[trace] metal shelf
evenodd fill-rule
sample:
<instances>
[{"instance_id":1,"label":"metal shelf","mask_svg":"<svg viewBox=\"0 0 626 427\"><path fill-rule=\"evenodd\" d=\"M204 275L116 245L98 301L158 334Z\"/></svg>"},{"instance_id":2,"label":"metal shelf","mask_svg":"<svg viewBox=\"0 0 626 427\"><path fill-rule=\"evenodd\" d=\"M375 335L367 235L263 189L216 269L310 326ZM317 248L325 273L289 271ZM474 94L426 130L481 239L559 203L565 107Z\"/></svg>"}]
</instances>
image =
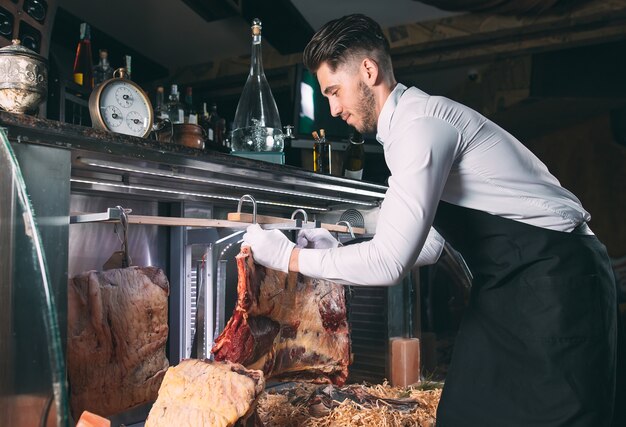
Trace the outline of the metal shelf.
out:
<instances>
[{"instance_id":1,"label":"metal shelf","mask_svg":"<svg viewBox=\"0 0 626 427\"><path fill-rule=\"evenodd\" d=\"M222 153L203 151L176 145L160 143L154 140L127 136L75 125L26 116L0 112L0 125L6 126L10 140L67 149L71 151L71 184L73 192L123 194L163 201L189 200L206 201L223 206L229 206L244 193L253 194L262 208L275 211L282 211L300 208L313 212L327 212L340 205L366 209L377 207L384 198L387 187L383 185L318 173L289 166L260 161Z\"/></svg>"}]
</instances>

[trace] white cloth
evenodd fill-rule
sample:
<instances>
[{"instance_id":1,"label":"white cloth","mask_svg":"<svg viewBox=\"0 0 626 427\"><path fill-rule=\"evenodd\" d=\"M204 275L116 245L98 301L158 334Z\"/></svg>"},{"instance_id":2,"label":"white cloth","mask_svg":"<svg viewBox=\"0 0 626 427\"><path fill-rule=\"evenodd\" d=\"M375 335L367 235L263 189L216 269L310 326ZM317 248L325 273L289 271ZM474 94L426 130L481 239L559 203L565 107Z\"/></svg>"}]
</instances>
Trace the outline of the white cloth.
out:
<instances>
[{"instance_id":1,"label":"white cloth","mask_svg":"<svg viewBox=\"0 0 626 427\"><path fill-rule=\"evenodd\" d=\"M442 97L430 96L418 89L398 84L386 101L378 119L378 141L383 145L385 159L391 173L388 189L380 211L375 235L371 241L334 249L320 250L302 249L299 256L299 268L304 275L360 285L393 285L414 265L424 265L436 261L443 247L443 239L430 228L439 200L482 211L545 228L568 232L591 218L577 198L563 187L540 160L510 134L472 109ZM584 232L591 234L587 226Z\"/></svg>"}]
</instances>

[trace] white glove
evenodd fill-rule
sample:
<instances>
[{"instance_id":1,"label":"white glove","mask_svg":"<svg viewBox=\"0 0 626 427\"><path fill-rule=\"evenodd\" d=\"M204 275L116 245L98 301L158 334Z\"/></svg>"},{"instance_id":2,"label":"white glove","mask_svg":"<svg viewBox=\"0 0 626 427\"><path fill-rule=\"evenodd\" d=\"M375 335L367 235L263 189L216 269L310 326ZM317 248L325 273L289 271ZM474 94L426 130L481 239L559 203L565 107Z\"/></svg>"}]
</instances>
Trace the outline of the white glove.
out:
<instances>
[{"instance_id":1,"label":"white glove","mask_svg":"<svg viewBox=\"0 0 626 427\"><path fill-rule=\"evenodd\" d=\"M323 228L315 228L311 229L304 229L300 230L297 236L297 245L302 248L317 249L322 249L335 248L339 246L339 242L333 237L329 231Z\"/></svg>"},{"instance_id":2,"label":"white glove","mask_svg":"<svg viewBox=\"0 0 626 427\"><path fill-rule=\"evenodd\" d=\"M257 263L269 268L279 270L284 272L288 272L290 256L295 244L288 239L280 230L263 230L258 224L254 224L247 227L247 231L243 236L243 244L251 247L253 258Z\"/></svg>"}]
</instances>

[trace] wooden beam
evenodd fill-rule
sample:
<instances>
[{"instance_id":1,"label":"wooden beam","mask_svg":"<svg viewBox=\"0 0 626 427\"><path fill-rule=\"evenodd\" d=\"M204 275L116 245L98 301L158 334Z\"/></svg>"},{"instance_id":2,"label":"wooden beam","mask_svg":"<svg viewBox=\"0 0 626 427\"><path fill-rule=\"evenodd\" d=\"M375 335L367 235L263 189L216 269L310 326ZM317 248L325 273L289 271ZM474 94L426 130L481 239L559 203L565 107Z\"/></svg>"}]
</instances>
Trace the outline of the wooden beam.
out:
<instances>
[{"instance_id":1,"label":"wooden beam","mask_svg":"<svg viewBox=\"0 0 626 427\"><path fill-rule=\"evenodd\" d=\"M397 74L416 71L441 68L479 62L487 62L495 59L578 46L626 39L626 0L617 0L602 2L589 2L564 14L533 17L497 16L486 14L467 14L424 23L417 23L390 28L385 30L391 42L394 64Z\"/></svg>"},{"instance_id":2,"label":"wooden beam","mask_svg":"<svg viewBox=\"0 0 626 427\"><path fill-rule=\"evenodd\" d=\"M391 27L384 30L390 40L394 65L398 76L422 70L436 69L559 49L626 39L626 0L604 0L584 3L564 13L527 17L503 16L487 14L464 14L432 21ZM210 80L236 74L245 74L249 69L249 57L239 57L226 59L198 66L195 73L180 72L187 76L193 75L196 81ZM264 70L287 67L301 63L302 53L283 55L269 45L263 45Z\"/></svg>"}]
</instances>

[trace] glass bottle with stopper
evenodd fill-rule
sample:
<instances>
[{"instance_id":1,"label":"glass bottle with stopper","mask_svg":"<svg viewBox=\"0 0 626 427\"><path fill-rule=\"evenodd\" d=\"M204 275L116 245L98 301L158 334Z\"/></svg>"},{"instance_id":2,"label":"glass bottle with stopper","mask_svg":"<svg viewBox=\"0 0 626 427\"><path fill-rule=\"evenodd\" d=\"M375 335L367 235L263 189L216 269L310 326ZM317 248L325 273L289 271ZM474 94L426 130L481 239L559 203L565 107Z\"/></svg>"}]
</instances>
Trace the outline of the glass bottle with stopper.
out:
<instances>
[{"instance_id":1,"label":"glass bottle with stopper","mask_svg":"<svg viewBox=\"0 0 626 427\"><path fill-rule=\"evenodd\" d=\"M124 55L124 67L127 73L128 77L128 79L131 79L132 75L132 69L131 62L132 58L131 55Z\"/></svg>"},{"instance_id":2,"label":"glass bottle with stopper","mask_svg":"<svg viewBox=\"0 0 626 427\"><path fill-rule=\"evenodd\" d=\"M264 72L262 61L261 32L262 25L260 19L254 18L252 25L252 46L250 71L237 107L233 123L232 144L233 151L282 151L284 142L280 118L276 104Z\"/></svg>"},{"instance_id":3,"label":"glass bottle with stopper","mask_svg":"<svg viewBox=\"0 0 626 427\"><path fill-rule=\"evenodd\" d=\"M312 134L315 141L314 143L313 156L313 164L314 172L330 174L332 170L331 163L332 156L331 145L326 139L324 129L320 129L319 135L317 131L313 131Z\"/></svg>"},{"instance_id":4,"label":"glass bottle with stopper","mask_svg":"<svg viewBox=\"0 0 626 427\"><path fill-rule=\"evenodd\" d=\"M110 66L108 58L108 51L105 49L99 49L99 62L95 65L93 70L94 86L96 86L107 80L113 78L113 68Z\"/></svg>"}]
</instances>

